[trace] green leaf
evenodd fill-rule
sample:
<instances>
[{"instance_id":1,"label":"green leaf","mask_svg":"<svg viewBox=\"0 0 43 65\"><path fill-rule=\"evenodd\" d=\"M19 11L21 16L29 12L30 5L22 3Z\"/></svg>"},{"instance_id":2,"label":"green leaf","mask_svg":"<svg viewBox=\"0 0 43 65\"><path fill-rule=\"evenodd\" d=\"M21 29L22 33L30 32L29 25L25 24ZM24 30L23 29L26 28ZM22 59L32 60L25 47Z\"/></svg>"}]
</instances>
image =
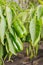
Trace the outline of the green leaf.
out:
<instances>
[{"instance_id":1,"label":"green leaf","mask_svg":"<svg viewBox=\"0 0 43 65\"><path fill-rule=\"evenodd\" d=\"M4 37L5 35L6 23L5 19L3 15L1 15L0 27L0 36L2 44L4 44Z\"/></svg>"},{"instance_id":2,"label":"green leaf","mask_svg":"<svg viewBox=\"0 0 43 65\"><path fill-rule=\"evenodd\" d=\"M35 18L34 18L31 20L29 30L30 28L30 33L33 46L37 44L39 42L40 38L41 28L41 23L39 19L38 21L36 16Z\"/></svg>"},{"instance_id":3,"label":"green leaf","mask_svg":"<svg viewBox=\"0 0 43 65\"><path fill-rule=\"evenodd\" d=\"M11 7L6 6L6 19L7 17L8 28L10 28L12 23L12 12L10 8Z\"/></svg>"},{"instance_id":4,"label":"green leaf","mask_svg":"<svg viewBox=\"0 0 43 65\"><path fill-rule=\"evenodd\" d=\"M43 5L39 5L37 8L36 13L39 20L43 15Z\"/></svg>"}]
</instances>

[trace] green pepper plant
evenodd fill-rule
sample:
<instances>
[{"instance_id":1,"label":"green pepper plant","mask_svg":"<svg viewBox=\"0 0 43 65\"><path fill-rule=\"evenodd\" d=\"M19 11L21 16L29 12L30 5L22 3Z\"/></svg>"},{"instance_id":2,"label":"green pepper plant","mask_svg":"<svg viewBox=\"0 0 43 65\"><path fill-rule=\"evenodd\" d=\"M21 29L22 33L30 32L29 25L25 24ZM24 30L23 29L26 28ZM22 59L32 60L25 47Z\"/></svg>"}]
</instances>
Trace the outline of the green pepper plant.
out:
<instances>
[{"instance_id":1,"label":"green pepper plant","mask_svg":"<svg viewBox=\"0 0 43 65\"><path fill-rule=\"evenodd\" d=\"M12 1L8 2L5 0L0 0L0 65L4 64L3 63L3 58L4 60L7 56L9 58L9 62L12 55L17 55L17 53L23 50L23 44L21 40L21 38L23 38L26 34L27 36L27 32L20 18L16 17L19 15L17 14L23 11L17 4L17 3Z\"/></svg>"},{"instance_id":2,"label":"green pepper plant","mask_svg":"<svg viewBox=\"0 0 43 65\"><path fill-rule=\"evenodd\" d=\"M29 47L27 51L29 51L27 53L29 54L30 58L36 57L38 53L39 45L40 39L42 38L43 40L43 5L37 5L39 6L35 7L34 6L29 9L28 9L23 12L26 12L25 15L23 15L21 16L22 20L23 21L28 33L27 36L26 38L25 36L25 41L28 41L29 43ZM20 14L19 15L20 17ZM28 38L27 39L27 37L28 37Z\"/></svg>"},{"instance_id":3,"label":"green pepper plant","mask_svg":"<svg viewBox=\"0 0 43 65\"><path fill-rule=\"evenodd\" d=\"M33 6L32 8L26 10L22 10L17 4L17 3L12 1L8 2L5 0L0 0L0 65L4 64L3 63L3 59L6 59L7 56L9 58L9 62L10 60L12 55L17 55L17 53L22 51L23 49L23 45L22 41L30 42L29 43L29 48L27 50L27 56L29 53L30 58L32 59L32 58L37 56L39 47L39 43L41 38L43 39L43 5L39 5L36 7Z\"/></svg>"}]
</instances>

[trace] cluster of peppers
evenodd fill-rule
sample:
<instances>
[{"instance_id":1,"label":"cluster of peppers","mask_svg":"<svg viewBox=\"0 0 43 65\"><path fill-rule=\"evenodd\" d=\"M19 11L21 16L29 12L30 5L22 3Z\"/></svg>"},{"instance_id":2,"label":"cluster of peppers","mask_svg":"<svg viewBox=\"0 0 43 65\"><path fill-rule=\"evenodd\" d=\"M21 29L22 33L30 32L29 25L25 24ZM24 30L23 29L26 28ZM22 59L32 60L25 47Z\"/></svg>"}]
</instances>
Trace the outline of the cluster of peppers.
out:
<instances>
[{"instance_id":1,"label":"cluster of peppers","mask_svg":"<svg viewBox=\"0 0 43 65\"><path fill-rule=\"evenodd\" d=\"M0 0L1 4L0 2L0 60L1 60L4 60L1 58L4 58L5 59L7 55L9 58L9 62L10 60L10 59L13 54L16 55L17 55L17 53L23 50L23 44L20 38L23 38L26 34L27 36L27 32L21 20L17 17L18 15L22 10L15 2L5 2L4 4L3 0L2 1ZM0 62L1 65L1 61Z\"/></svg>"}]
</instances>

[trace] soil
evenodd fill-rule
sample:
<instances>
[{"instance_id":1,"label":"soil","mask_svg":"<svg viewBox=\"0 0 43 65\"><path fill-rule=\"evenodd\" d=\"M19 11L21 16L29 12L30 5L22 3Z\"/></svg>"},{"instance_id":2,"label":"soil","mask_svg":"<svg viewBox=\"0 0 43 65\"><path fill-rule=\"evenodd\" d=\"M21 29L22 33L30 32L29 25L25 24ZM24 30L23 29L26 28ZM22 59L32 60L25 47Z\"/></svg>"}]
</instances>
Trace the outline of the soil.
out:
<instances>
[{"instance_id":1,"label":"soil","mask_svg":"<svg viewBox=\"0 0 43 65\"><path fill-rule=\"evenodd\" d=\"M39 49L38 56L35 58L31 60L30 61L29 56L26 55L26 50L25 52L26 49L25 48L28 47L28 43L25 43L24 45L24 50L21 52L17 54L19 55L15 56L12 56L12 58L13 62L7 62L7 60L5 61L5 65L43 65L43 41L39 42L41 43Z\"/></svg>"}]
</instances>

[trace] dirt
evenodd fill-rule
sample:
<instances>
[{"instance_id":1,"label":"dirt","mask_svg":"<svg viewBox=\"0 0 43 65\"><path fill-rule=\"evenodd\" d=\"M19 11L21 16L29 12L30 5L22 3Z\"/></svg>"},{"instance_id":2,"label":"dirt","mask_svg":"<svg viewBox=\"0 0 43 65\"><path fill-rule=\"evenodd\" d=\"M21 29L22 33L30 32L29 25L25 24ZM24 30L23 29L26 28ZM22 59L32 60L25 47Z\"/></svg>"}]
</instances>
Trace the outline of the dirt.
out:
<instances>
[{"instance_id":1,"label":"dirt","mask_svg":"<svg viewBox=\"0 0 43 65\"><path fill-rule=\"evenodd\" d=\"M7 60L5 61L5 65L43 65L43 42L41 40L40 44L41 43L39 48L39 52L37 57L31 60L30 61L29 56L26 55L26 53L25 49L21 52L17 54L19 55L15 56L12 56L12 58L13 62L7 62ZM26 47L24 48L28 47L28 44L27 43L23 45Z\"/></svg>"}]
</instances>

